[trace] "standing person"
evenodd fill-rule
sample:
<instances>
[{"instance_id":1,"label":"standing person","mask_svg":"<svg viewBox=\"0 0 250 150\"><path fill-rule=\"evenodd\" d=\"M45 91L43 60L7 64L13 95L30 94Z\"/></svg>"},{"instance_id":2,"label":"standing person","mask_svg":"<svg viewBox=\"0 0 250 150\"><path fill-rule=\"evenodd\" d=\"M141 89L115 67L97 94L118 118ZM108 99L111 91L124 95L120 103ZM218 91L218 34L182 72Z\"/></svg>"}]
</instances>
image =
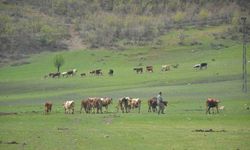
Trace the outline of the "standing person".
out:
<instances>
[{"instance_id":1,"label":"standing person","mask_svg":"<svg viewBox=\"0 0 250 150\"><path fill-rule=\"evenodd\" d=\"M159 92L158 96L157 97L157 104L159 108L158 112L158 116L160 113L164 114L164 111L165 107L163 102L162 93L163 92Z\"/></svg>"}]
</instances>

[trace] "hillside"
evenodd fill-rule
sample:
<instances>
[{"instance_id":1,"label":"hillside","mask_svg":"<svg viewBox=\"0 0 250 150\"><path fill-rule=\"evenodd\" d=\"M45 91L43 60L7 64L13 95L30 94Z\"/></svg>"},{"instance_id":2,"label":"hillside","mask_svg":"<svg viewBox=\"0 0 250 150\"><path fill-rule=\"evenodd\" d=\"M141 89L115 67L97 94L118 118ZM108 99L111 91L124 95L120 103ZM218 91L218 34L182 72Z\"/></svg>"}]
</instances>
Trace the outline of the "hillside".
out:
<instances>
[{"instance_id":1,"label":"hillside","mask_svg":"<svg viewBox=\"0 0 250 150\"><path fill-rule=\"evenodd\" d=\"M70 150L74 149L107 150L126 150L137 149L152 150L173 149L177 150L190 149L198 150L202 149L206 150L217 149L221 150L236 149L248 149L250 145L249 141L250 135L250 110L249 93L242 93L242 43L231 39L225 33L232 25L219 25L215 26L206 26L202 28L191 27L179 29L172 29L157 39L157 44L140 46L134 46L124 50L98 49L82 49L70 51L46 52L31 55L25 60L27 64L11 65L6 65L0 68L0 120L1 124L0 149L34 149L38 150L49 149L63 149ZM81 102L89 97L104 97L107 96L113 98L113 102L109 107L108 113L103 107L103 114L88 114L84 112L80 114ZM134 110L128 113L117 112L118 99L125 96L135 97L142 99L141 114ZM62 55L66 63L61 67L61 72L75 68L79 71L75 76L55 78L43 78L47 74L58 71L52 62L56 55ZM162 91L164 100L168 100L168 105L165 110L165 114L160 115L148 111L148 99L156 96L159 91ZM210 97L220 99L219 105L226 108L219 113L205 114L205 100ZM75 114L64 114L62 103L67 100L75 100ZM154 72L145 72L138 74L132 69L136 67L144 67L148 65L153 65ZM44 113L44 105L45 101L53 102L52 112L46 115ZM194 64L206 62L209 67L201 70L193 68ZM90 75L90 71L102 68L103 76ZM169 71L161 71L161 66L165 64L172 65ZM107 75L109 68L114 70L114 76ZM80 73L86 73L85 77L80 77ZM247 48L247 55L248 61L250 52ZM250 80L248 80L248 88L250 85ZM178 67L172 67L178 63Z\"/></svg>"},{"instance_id":2,"label":"hillside","mask_svg":"<svg viewBox=\"0 0 250 150\"><path fill-rule=\"evenodd\" d=\"M226 31L217 37L226 35L235 41L241 41L240 29L241 25L240 16L249 16L249 9L250 5L248 1L240 0L223 0L218 1L194 0L180 0L176 1L156 0L158 1L146 0L127 1L119 0L95 0L91 1L87 0L82 1L72 0L46 0L42 1L24 0L0 0L0 17L1 21L0 30L0 60L2 65L27 57L31 54L46 51L56 51L78 49L88 48L95 49L103 48L107 49L122 50L137 46L145 46L154 45L159 46L161 42L159 40L163 35L167 35L171 29L183 29L192 26L201 29L208 25L213 26L225 24L232 25ZM246 23L249 24L249 18Z\"/></svg>"},{"instance_id":3,"label":"hillside","mask_svg":"<svg viewBox=\"0 0 250 150\"><path fill-rule=\"evenodd\" d=\"M152 46L147 46L139 48L131 48L124 51L108 50L92 50L66 51L55 53L43 53L32 57L26 60L29 64L13 66L6 66L0 70L1 85L1 94L6 95L10 89L14 88L18 97L9 96L3 99L5 101L11 100L18 101L21 99L41 99L50 97L53 99L63 93L63 95L75 95L74 97L91 95L92 92L97 93L103 89L109 91L113 89L122 90L129 88L142 88L158 86L175 85L187 85L207 83L233 82L241 80L241 67L242 59L241 52L242 44L229 39L219 38L217 37L231 26L224 26L208 27L201 30L193 28L174 30L169 31L169 35L163 36L159 39L161 45ZM53 64L53 57L58 54L63 55L66 64L62 66L61 71L66 71L77 67L78 73L76 77L55 79L44 79L44 75L57 71ZM144 67L148 65L153 65L155 69L154 74L147 73L140 75L135 74L132 67ZM198 71L191 67L200 62L207 62L209 66L207 70L202 71ZM162 64L180 65L177 69L171 67L171 71L165 73L160 71ZM89 72L95 69L103 69L104 77L96 77L89 75ZM114 69L115 73L113 78L107 75L109 69ZM179 36L180 32L185 36L181 46L179 43ZM86 77L80 78L79 73L87 73ZM35 97L30 96L38 92L40 96L35 94ZM86 91L82 96L82 91ZM200 44L194 44L195 41ZM25 94L26 92L31 94Z\"/></svg>"}]
</instances>

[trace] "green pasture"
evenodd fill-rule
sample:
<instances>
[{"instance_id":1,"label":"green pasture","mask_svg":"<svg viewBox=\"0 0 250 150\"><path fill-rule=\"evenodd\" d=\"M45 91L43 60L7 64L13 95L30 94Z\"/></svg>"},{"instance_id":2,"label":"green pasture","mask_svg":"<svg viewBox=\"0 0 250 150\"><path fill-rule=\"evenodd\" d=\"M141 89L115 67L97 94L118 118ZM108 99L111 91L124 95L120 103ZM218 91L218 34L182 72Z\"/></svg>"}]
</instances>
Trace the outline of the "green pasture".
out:
<instances>
[{"instance_id":1,"label":"green pasture","mask_svg":"<svg viewBox=\"0 0 250 150\"><path fill-rule=\"evenodd\" d=\"M126 150L149 149L209 149L242 150L249 149L250 129L250 94L241 92L242 82L242 47L241 43L225 39L214 40L213 33L220 33L226 30L228 26L219 26L217 27L208 27L201 30L189 28L182 31L174 30L156 40L162 41L161 45L153 44L149 46L132 48L125 50L79 50L56 52L48 52L34 55L26 60L29 64L17 66L7 66L0 68L0 120L1 124L0 133L0 149L99 149L122 149ZM100 114L80 114L80 101L92 96L108 96L113 98L113 103L110 107L108 113ZM124 96L139 97L142 101L142 109L140 115L136 111L126 114L116 111L117 100ZM57 70L53 65L53 59L56 54L61 54L66 60L60 71L66 71L75 67L78 71L77 75L73 77L54 79L50 78L44 79L44 75ZM147 99L157 95L158 91L163 91L163 98L169 102L164 115L147 112ZM205 115L205 100L209 97L214 97L220 99L220 105L226 108L218 114ZM72 99L76 101L75 115L65 115L62 106L63 101ZM153 73L136 74L132 68L141 66L145 69L146 65L151 65L155 68ZM53 101L52 113L48 115L43 114L44 108L43 104L47 100ZM194 70L193 65L202 62L208 62L208 68L203 70ZM90 76L89 71L99 68L103 70L104 76ZM178 32L183 32L187 36L182 46L178 45ZM179 64L178 68L171 67L171 71L161 72L161 66L165 64L175 65ZM225 45L218 49L214 49L211 43ZM108 69L114 69L114 77L108 76ZM201 45L189 45L194 40L201 42ZM87 73L86 77L80 77L80 73ZM12 141L19 144L7 144ZM247 49L248 59L250 51ZM248 88L250 85L248 80Z\"/></svg>"}]
</instances>

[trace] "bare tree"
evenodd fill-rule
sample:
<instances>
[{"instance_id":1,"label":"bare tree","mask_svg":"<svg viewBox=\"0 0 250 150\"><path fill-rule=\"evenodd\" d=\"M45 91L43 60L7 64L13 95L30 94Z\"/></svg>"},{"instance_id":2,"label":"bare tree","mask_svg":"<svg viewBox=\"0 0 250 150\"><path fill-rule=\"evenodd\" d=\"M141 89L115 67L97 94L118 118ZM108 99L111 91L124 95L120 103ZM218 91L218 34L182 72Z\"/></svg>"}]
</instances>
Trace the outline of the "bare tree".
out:
<instances>
[{"instance_id":1,"label":"bare tree","mask_svg":"<svg viewBox=\"0 0 250 150\"><path fill-rule=\"evenodd\" d=\"M62 55L56 55L54 58L54 65L57 69L57 72L60 72L60 68L64 63L64 59Z\"/></svg>"}]
</instances>

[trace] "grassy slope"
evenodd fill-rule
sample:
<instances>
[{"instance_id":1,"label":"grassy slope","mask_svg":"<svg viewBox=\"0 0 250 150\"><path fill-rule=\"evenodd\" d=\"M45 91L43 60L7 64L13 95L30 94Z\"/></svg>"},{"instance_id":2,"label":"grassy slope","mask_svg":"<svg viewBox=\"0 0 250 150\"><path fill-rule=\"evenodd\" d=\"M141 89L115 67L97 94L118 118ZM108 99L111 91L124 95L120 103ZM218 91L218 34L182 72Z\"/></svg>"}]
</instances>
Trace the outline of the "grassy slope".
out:
<instances>
[{"instance_id":1,"label":"grassy slope","mask_svg":"<svg viewBox=\"0 0 250 150\"><path fill-rule=\"evenodd\" d=\"M181 149L246 149L250 146L248 142L250 130L249 113L245 108L245 104L250 105L249 94L241 94L241 44L227 40L214 40L212 34L221 32L228 27L224 26L219 27L209 27L202 30L188 29L183 32L189 36L185 39L185 46L177 46L179 31L172 31L167 35L160 38L163 42L158 49L144 48L135 48L125 51L91 50L64 52L60 52L65 58L66 62L62 70L76 68L81 72L88 72L93 69L102 68L106 74L102 77L87 76L83 78L77 77L65 79L43 79L43 75L56 69L52 66L52 58L58 53L45 53L34 56L29 60L31 64L15 67L0 68L0 112L18 112L18 115L6 116L1 116L0 141L4 142L14 140L27 143L24 147L28 149L76 149ZM109 96L115 99L126 95L134 97L139 97L144 100L142 114L138 115L137 113L127 114L83 115L84 114L64 115L61 104L65 99L74 99L77 104L76 108L78 112L80 100L89 96ZM167 115L159 116L147 112L146 99L156 95L158 91L163 91L164 96L170 103L167 109ZM216 97L222 100L221 105L226 106L226 110L219 115L204 115L204 100L208 97ZM145 65L153 65L155 72L136 75L131 69L141 63ZM47 99L52 100L54 104L53 114L48 116L42 115L43 108L42 104ZM176 64L180 64L179 68L166 72L160 72L161 64ZM208 70L196 71L191 66L201 62L208 62ZM191 132L196 129L211 129L218 130L226 130L226 132L203 133ZM225 44L228 48L213 50L210 45L211 42ZM22 148L22 145L14 145L0 144L0 149L13 149ZM193 39L204 43L199 46L188 46ZM107 76L107 72L112 67L115 71L114 77ZM115 111L116 100L111 107L111 111ZM68 128L65 130L58 130L58 128Z\"/></svg>"}]
</instances>

